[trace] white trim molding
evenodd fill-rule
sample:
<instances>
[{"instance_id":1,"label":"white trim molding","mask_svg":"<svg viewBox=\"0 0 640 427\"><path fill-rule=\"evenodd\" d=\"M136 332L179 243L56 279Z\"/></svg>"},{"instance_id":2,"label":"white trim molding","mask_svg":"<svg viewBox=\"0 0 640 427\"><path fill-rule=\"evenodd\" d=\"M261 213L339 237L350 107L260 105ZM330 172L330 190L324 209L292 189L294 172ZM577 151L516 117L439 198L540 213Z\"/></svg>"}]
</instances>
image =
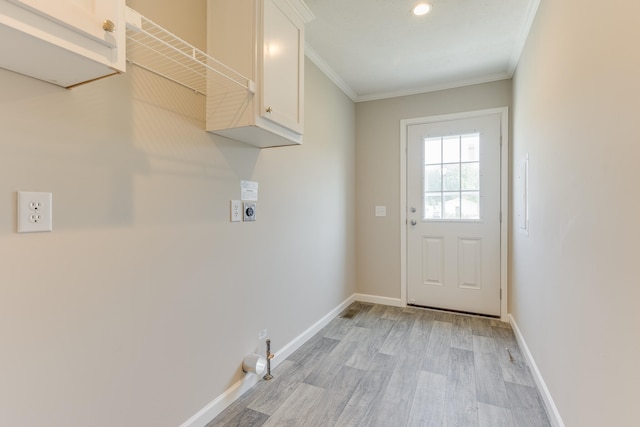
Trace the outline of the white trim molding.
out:
<instances>
[{"instance_id":1,"label":"white trim molding","mask_svg":"<svg viewBox=\"0 0 640 427\"><path fill-rule=\"evenodd\" d=\"M536 15L540 4L540 0L530 0L527 8L525 24L523 26L515 44L508 63L507 73L512 77L518 64Z\"/></svg>"},{"instance_id":2,"label":"white trim molding","mask_svg":"<svg viewBox=\"0 0 640 427\"><path fill-rule=\"evenodd\" d=\"M356 301L361 302L377 304L398 307L404 307L407 305L401 301L403 299L396 298L386 297L364 294L355 294L354 296Z\"/></svg>"},{"instance_id":3,"label":"white trim molding","mask_svg":"<svg viewBox=\"0 0 640 427\"><path fill-rule=\"evenodd\" d=\"M224 393L220 395L190 418L179 427L204 427L218 415L258 382L259 378L257 375L246 375L243 379L235 383L228 389Z\"/></svg>"},{"instance_id":4,"label":"white trim molding","mask_svg":"<svg viewBox=\"0 0 640 427\"><path fill-rule=\"evenodd\" d=\"M296 12L303 21L306 24L310 22L315 19L315 15L313 13L303 0L288 0L288 3L294 8Z\"/></svg>"},{"instance_id":5,"label":"white trim molding","mask_svg":"<svg viewBox=\"0 0 640 427\"><path fill-rule=\"evenodd\" d=\"M401 304L407 305L407 214L407 127L412 125L478 117L494 114L501 114L501 194L500 255L501 270L500 287L501 291L500 312L501 321L508 322L507 304L508 298L508 259L509 201L509 111L508 107L496 108L417 118L406 119L400 120L400 204L399 209L400 213L400 236L401 274L400 278L401 288Z\"/></svg>"},{"instance_id":6,"label":"white trim molding","mask_svg":"<svg viewBox=\"0 0 640 427\"><path fill-rule=\"evenodd\" d=\"M280 351L275 354L272 364L273 368L290 356L293 352L299 348L307 341L328 324L351 304L357 300L355 294L348 298L322 318L290 342L283 347Z\"/></svg>"},{"instance_id":7,"label":"white trim molding","mask_svg":"<svg viewBox=\"0 0 640 427\"><path fill-rule=\"evenodd\" d=\"M306 44L305 47L305 56L314 63L325 75L331 81L348 97L354 102L358 102L358 96L351 88L315 50L310 45Z\"/></svg>"},{"instance_id":8,"label":"white trim molding","mask_svg":"<svg viewBox=\"0 0 640 427\"><path fill-rule=\"evenodd\" d=\"M542 376L519 328L513 316L509 313L509 321L513 329L519 346L531 370L537 387L541 395L549 417L549 419L553 427L565 427L565 425Z\"/></svg>"}]
</instances>

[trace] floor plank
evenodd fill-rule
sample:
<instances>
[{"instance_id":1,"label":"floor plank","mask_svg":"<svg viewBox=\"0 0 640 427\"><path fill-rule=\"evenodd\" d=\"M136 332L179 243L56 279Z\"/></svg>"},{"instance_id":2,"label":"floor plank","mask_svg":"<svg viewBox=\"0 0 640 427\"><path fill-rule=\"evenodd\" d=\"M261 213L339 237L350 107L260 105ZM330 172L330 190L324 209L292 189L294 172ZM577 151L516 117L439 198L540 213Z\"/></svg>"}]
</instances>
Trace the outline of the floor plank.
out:
<instances>
[{"instance_id":1,"label":"floor plank","mask_svg":"<svg viewBox=\"0 0 640 427\"><path fill-rule=\"evenodd\" d=\"M502 373L502 368L498 359L497 347L493 338L474 335L473 339L474 349L474 360L476 380L476 385L477 401L505 408L509 408L509 402Z\"/></svg>"},{"instance_id":2,"label":"floor plank","mask_svg":"<svg viewBox=\"0 0 640 427\"><path fill-rule=\"evenodd\" d=\"M453 348L450 353L451 360L449 366L449 370L447 374L447 383L445 407L445 421L443 425L450 426L473 427L479 425L476 392L476 378L474 366L474 354L470 351Z\"/></svg>"},{"instance_id":3,"label":"floor plank","mask_svg":"<svg viewBox=\"0 0 640 427\"><path fill-rule=\"evenodd\" d=\"M444 412L446 396L447 382L447 376L435 374L428 372L420 371L416 392L412 404L407 425L413 427L439 427L443 425L444 419Z\"/></svg>"},{"instance_id":4,"label":"floor plank","mask_svg":"<svg viewBox=\"0 0 640 427\"><path fill-rule=\"evenodd\" d=\"M526 386L507 382L505 384L509 395L511 410L513 414L515 422L518 427L551 427L539 393L535 387Z\"/></svg>"},{"instance_id":5,"label":"floor plank","mask_svg":"<svg viewBox=\"0 0 640 427\"><path fill-rule=\"evenodd\" d=\"M510 409L483 403L478 403L479 427L518 427L515 423Z\"/></svg>"},{"instance_id":6,"label":"floor plank","mask_svg":"<svg viewBox=\"0 0 640 427\"><path fill-rule=\"evenodd\" d=\"M285 427L289 426L294 427L302 425L312 425L308 417L311 412L311 409L318 400L322 399L327 391L321 388L304 383L299 383L296 388L269 419L262 425L265 427Z\"/></svg>"},{"instance_id":7,"label":"floor plank","mask_svg":"<svg viewBox=\"0 0 640 427\"><path fill-rule=\"evenodd\" d=\"M451 339L451 346L457 348L472 351L473 349L473 331L471 317L469 316L455 316L453 323Z\"/></svg>"},{"instance_id":8,"label":"floor plank","mask_svg":"<svg viewBox=\"0 0 640 427\"><path fill-rule=\"evenodd\" d=\"M335 425L343 427L348 426L371 425L376 415L376 410L380 405L392 374L395 368L395 358L381 353L378 353L373 359L369 369L365 374L347 403Z\"/></svg>"},{"instance_id":9,"label":"floor plank","mask_svg":"<svg viewBox=\"0 0 640 427\"><path fill-rule=\"evenodd\" d=\"M339 417L348 403L358 385L361 381L366 371L347 366L343 366L330 384L325 388L325 392L320 399L318 399L306 415L308 426L335 425Z\"/></svg>"},{"instance_id":10,"label":"floor plank","mask_svg":"<svg viewBox=\"0 0 640 427\"><path fill-rule=\"evenodd\" d=\"M505 381L530 386L536 386L528 366L519 348L514 334L512 330L498 327L493 327L493 337L498 347L499 354L499 358L502 367L503 375Z\"/></svg>"},{"instance_id":11,"label":"floor plank","mask_svg":"<svg viewBox=\"0 0 640 427\"><path fill-rule=\"evenodd\" d=\"M300 364L287 360L285 360L273 373L274 378L269 381L261 381L256 388L254 393L249 396L247 406L250 409L269 415L273 414L287 397L297 388L300 383L305 377L306 371ZM285 369L280 369L286 362Z\"/></svg>"},{"instance_id":12,"label":"floor plank","mask_svg":"<svg viewBox=\"0 0 640 427\"><path fill-rule=\"evenodd\" d=\"M385 340L378 352L390 355L396 355L398 351L402 351L403 348L401 344L405 341L413 326L416 321L416 317L414 314L401 312L397 316L395 323L387 335Z\"/></svg>"},{"instance_id":13,"label":"floor plank","mask_svg":"<svg viewBox=\"0 0 640 427\"><path fill-rule=\"evenodd\" d=\"M452 324L435 320L430 335L427 349L422 360L421 369L438 374L446 375L449 369L449 354L451 347Z\"/></svg>"}]
</instances>

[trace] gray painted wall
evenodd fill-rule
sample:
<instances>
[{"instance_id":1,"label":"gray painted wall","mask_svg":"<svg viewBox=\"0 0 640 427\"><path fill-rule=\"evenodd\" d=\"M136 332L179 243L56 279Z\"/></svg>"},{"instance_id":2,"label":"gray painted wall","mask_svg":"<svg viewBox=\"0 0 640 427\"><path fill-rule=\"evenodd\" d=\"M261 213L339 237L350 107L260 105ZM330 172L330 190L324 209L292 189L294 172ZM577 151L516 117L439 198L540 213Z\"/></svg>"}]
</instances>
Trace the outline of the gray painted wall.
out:
<instances>
[{"instance_id":1,"label":"gray painted wall","mask_svg":"<svg viewBox=\"0 0 640 427\"><path fill-rule=\"evenodd\" d=\"M242 377L241 362L245 354L258 349L257 331L267 328L276 352L355 292L354 169L355 105L311 63L306 61L306 130L304 146L261 150L204 132L204 100L200 96L133 66L126 74L66 90L0 69L0 293L0 426L175 426L183 423ZM199 1L179 2L140 0L129 5L200 47L205 40L203 3ZM36 234L15 233L16 190L53 192L53 233ZM260 182L257 223L229 223L229 200L239 197L242 178Z\"/></svg>"},{"instance_id":2,"label":"gray painted wall","mask_svg":"<svg viewBox=\"0 0 640 427\"><path fill-rule=\"evenodd\" d=\"M511 105L511 79L494 82L416 95L360 103L356 104L356 222L357 244L356 248L358 293L399 299L401 291L400 272L400 120L414 118L508 106ZM387 217L374 217L375 205L387 205Z\"/></svg>"},{"instance_id":3,"label":"gray painted wall","mask_svg":"<svg viewBox=\"0 0 640 427\"><path fill-rule=\"evenodd\" d=\"M615 0L602 7L589 7L577 0L551 1L543 0L539 10L514 79L514 164L529 153L529 192L530 234L526 236L513 229L513 253L510 309L525 338L566 426L632 426L638 423L637 402L640 367L637 361L640 350L640 282L636 270L640 237L637 159L640 155L638 116L640 109L640 52L637 45L640 35L637 20L640 4L624 0Z\"/></svg>"}]
</instances>

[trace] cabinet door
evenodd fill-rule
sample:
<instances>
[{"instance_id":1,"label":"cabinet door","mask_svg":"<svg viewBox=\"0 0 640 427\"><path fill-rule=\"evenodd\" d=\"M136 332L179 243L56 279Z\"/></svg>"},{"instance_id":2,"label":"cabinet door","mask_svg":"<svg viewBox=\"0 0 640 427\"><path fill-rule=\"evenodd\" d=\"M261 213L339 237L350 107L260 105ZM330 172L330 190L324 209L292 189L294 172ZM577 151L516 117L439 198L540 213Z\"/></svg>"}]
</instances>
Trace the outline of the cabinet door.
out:
<instances>
[{"instance_id":1,"label":"cabinet door","mask_svg":"<svg viewBox=\"0 0 640 427\"><path fill-rule=\"evenodd\" d=\"M109 47L116 47L116 39L113 31L105 31L103 25L105 21L109 21L115 25L120 22L118 15L118 2L114 0L59 0L55 1L47 0L9 0L12 2L49 18L68 28ZM125 31L124 27L116 30Z\"/></svg>"},{"instance_id":2,"label":"cabinet door","mask_svg":"<svg viewBox=\"0 0 640 427\"><path fill-rule=\"evenodd\" d=\"M303 72L304 48L304 30L303 23L292 11L286 10L287 4L278 4L273 0L264 0L263 7L263 32L261 102L261 116L279 124L300 134L303 134L303 96L304 76Z\"/></svg>"}]
</instances>

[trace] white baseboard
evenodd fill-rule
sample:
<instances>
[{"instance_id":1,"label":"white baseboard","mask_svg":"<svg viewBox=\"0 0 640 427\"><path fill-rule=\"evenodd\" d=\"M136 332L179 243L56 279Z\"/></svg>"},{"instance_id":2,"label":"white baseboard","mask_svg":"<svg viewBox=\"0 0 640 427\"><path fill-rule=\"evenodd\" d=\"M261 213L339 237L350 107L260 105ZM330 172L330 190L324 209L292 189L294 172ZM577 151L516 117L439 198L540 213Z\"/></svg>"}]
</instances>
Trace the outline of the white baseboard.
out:
<instances>
[{"instance_id":1,"label":"white baseboard","mask_svg":"<svg viewBox=\"0 0 640 427\"><path fill-rule=\"evenodd\" d=\"M541 374L519 328L513 316L510 313L508 316L519 345L532 371L532 374L543 399L551 424L555 427L565 427L564 423Z\"/></svg>"},{"instance_id":2,"label":"white baseboard","mask_svg":"<svg viewBox=\"0 0 640 427\"><path fill-rule=\"evenodd\" d=\"M219 414L258 382L259 378L257 375L246 375L244 378L234 384L228 389L194 415L189 419L183 423L180 427L204 427Z\"/></svg>"},{"instance_id":3,"label":"white baseboard","mask_svg":"<svg viewBox=\"0 0 640 427\"><path fill-rule=\"evenodd\" d=\"M181 427L204 427L219 414L258 382L259 377L255 375L246 375L245 377L231 386L231 387L182 424ZM288 357L351 304L357 300L356 293L348 298L326 315L286 345L278 352L274 356L271 363L273 369Z\"/></svg>"},{"instance_id":4,"label":"white baseboard","mask_svg":"<svg viewBox=\"0 0 640 427\"><path fill-rule=\"evenodd\" d=\"M282 348L279 352L275 354L272 364L274 367L291 355L296 350L337 316L351 304L357 300L355 294L348 298L330 312L301 334Z\"/></svg>"},{"instance_id":5,"label":"white baseboard","mask_svg":"<svg viewBox=\"0 0 640 427\"><path fill-rule=\"evenodd\" d=\"M373 295L361 294L354 294L355 301L385 305L397 307L402 307L406 306L402 302L400 298L394 298L377 296Z\"/></svg>"}]
</instances>

